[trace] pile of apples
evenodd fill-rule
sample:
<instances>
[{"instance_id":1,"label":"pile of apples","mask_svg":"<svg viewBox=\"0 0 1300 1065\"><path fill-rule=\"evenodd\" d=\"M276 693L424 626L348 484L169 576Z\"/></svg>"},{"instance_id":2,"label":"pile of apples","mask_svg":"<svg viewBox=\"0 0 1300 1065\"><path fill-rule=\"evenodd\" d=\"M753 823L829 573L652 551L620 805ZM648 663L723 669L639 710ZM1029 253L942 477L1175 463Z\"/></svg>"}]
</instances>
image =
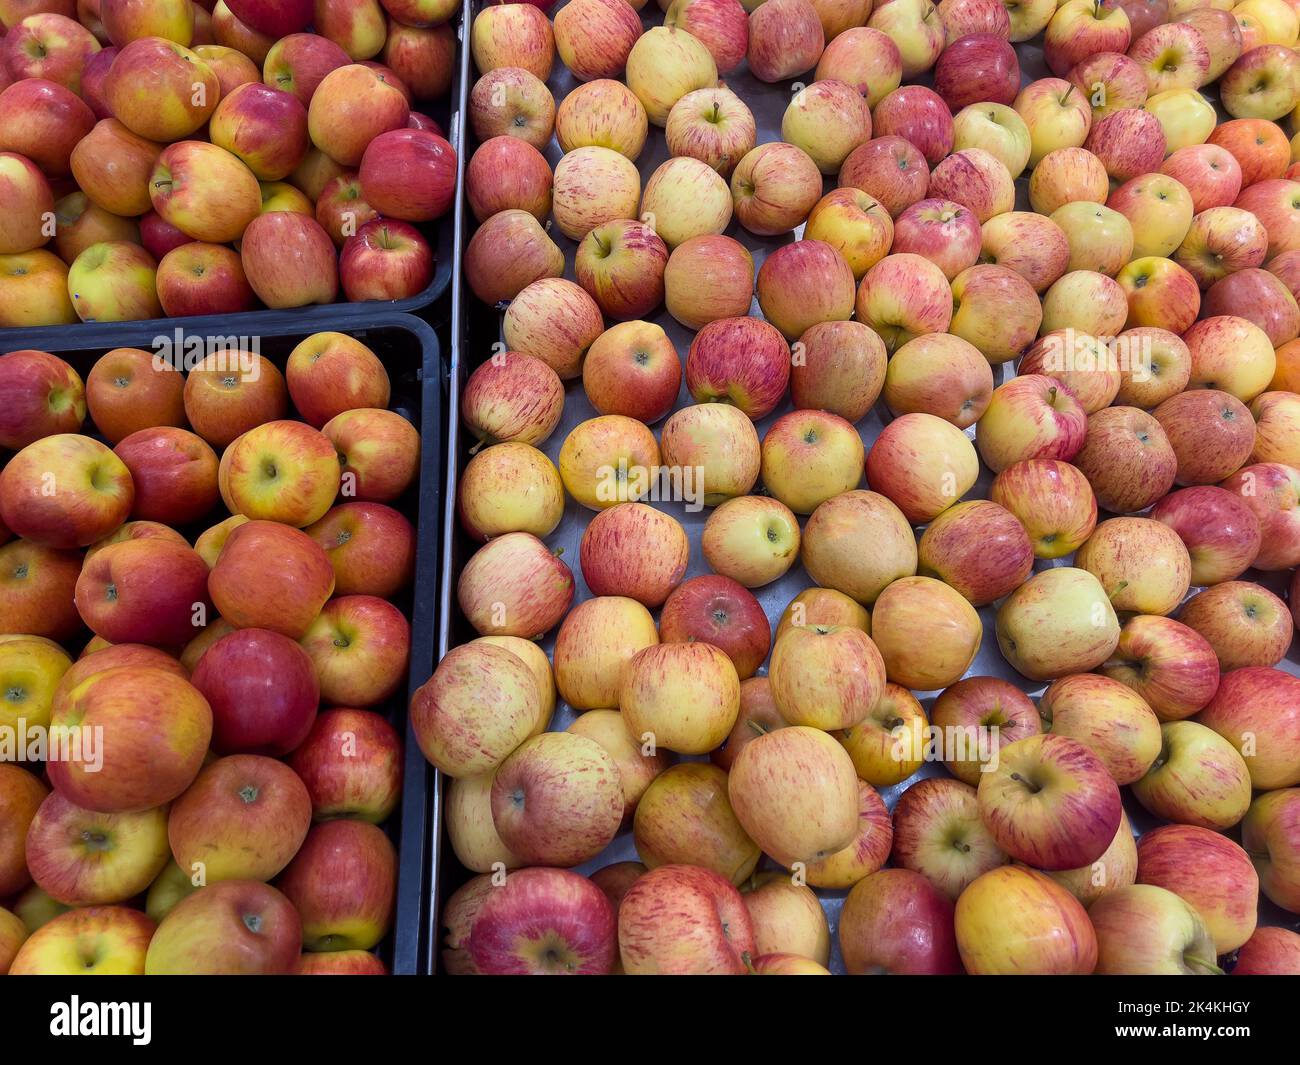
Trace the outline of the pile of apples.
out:
<instances>
[{"instance_id":1,"label":"pile of apples","mask_svg":"<svg viewBox=\"0 0 1300 1065\"><path fill-rule=\"evenodd\" d=\"M409 621L394 604L412 580L416 533L397 506L415 480L421 448L417 429L391 410L388 372L370 348L343 334L321 332L298 343L284 367L250 352L213 353L185 375L143 350L123 348L102 354L85 379L56 354L24 350L0 356L0 447L12 452L0 471L0 877L0 973L383 973L373 949L390 930L396 883L396 851L381 826L400 801L403 744L383 711L405 686L410 652Z\"/></svg>"},{"instance_id":2,"label":"pile of apples","mask_svg":"<svg viewBox=\"0 0 1300 1065\"><path fill-rule=\"evenodd\" d=\"M547 4L483 6L472 25L474 151L464 190L478 222L463 267L479 300L504 306L504 345L468 378L460 413L481 441L460 480L460 524L481 545L459 576L458 606L480 638L450 650L411 705L421 749L451 780L445 809L451 844L474 877L445 903L446 965L451 972L825 973L832 935L814 888L847 891L836 932L848 973L1300 973L1300 935L1256 924L1261 898L1300 914L1300 679L1284 669L1300 608L1300 183L1298 29L1294 0L1026 0L760 0L674 0L658 26L624 0L570 0L547 18ZM696 547L670 509L639 502L658 469L701 491L709 512L697 546L712 573L682 581ZM777 142L760 143L746 91L791 83ZM575 561L547 547L566 510L592 514ZM803 575L775 630L751 590ZM578 381L594 414L544 452ZM629 825L639 860L587 869ZM661 128L670 157L643 182L635 160ZM994 635L1009 677L967 675ZM1019 60L1038 46L1053 76L1022 83ZM558 698L578 714L566 731L546 731ZM1143 810L1136 841L1120 789ZM662 328L692 331L682 352ZM1214 84L1229 121L1202 94Z\"/></svg>"},{"instance_id":3,"label":"pile of apples","mask_svg":"<svg viewBox=\"0 0 1300 1065\"><path fill-rule=\"evenodd\" d=\"M448 211L455 195L456 154L434 121L414 107L446 96L456 60L455 0L190 0L0 0L0 327L31 327L294 308L346 300L400 300L418 295L433 281L435 253L418 226Z\"/></svg>"}]
</instances>

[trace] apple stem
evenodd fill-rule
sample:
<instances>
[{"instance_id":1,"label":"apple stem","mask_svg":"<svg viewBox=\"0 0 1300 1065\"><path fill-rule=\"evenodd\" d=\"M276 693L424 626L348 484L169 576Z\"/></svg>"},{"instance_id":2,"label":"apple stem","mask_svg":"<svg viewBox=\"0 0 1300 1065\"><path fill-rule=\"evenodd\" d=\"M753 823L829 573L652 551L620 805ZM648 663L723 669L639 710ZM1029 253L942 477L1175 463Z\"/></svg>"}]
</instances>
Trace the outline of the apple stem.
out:
<instances>
[{"instance_id":1,"label":"apple stem","mask_svg":"<svg viewBox=\"0 0 1300 1065\"><path fill-rule=\"evenodd\" d=\"M751 719L747 723L750 728L759 735L765 735L769 732L761 723Z\"/></svg>"},{"instance_id":2,"label":"apple stem","mask_svg":"<svg viewBox=\"0 0 1300 1065\"><path fill-rule=\"evenodd\" d=\"M1126 579L1119 583L1112 591L1108 593L1108 598L1112 599L1127 587L1129 583Z\"/></svg>"},{"instance_id":3,"label":"apple stem","mask_svg":"<svg viewBox=\"0 0 1300 1065\"><path fill-rule=\"evenodd\" d=\"M1197 957L1192 956L1188 956L1184 958L1190 965L1199 967L1210 970L1210 974L1215 975L1225 975L1224 970L1216 964L1205 961Z\"/></svg>"},{"instance_id":4,"label":"apple stem","mask_svg":"<svg viewBox=\"0 0 1300 1065\"><path fill-rule=\"evenodd\" d=\"M1072 84L1060 98L1059 103L1063 106L1067 101L1076 87Z\"/></svg>"}]
</instances>

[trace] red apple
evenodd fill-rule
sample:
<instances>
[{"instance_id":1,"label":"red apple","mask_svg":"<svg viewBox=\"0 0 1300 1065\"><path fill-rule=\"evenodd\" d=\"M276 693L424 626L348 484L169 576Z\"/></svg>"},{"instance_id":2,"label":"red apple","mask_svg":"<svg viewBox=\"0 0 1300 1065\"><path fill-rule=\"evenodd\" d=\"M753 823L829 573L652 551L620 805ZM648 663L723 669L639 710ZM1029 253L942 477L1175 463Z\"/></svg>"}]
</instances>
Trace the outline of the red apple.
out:
<instances>
[{"instance_id":1,"label":"red apple","mask_svg":"<svg viewBox=\"0 0 1300 1065\"><path fill-rule=\"evenodd\" d=\"M257 881L233 880L211 884L182 899L161 922L146 955L146 973L153 975L287 975L295 970L303 945L302 922L293 904L276 889Z\"/></svg>"},{"instance_id":2,"label":"red apple","mask_svg":"<svg viewBox=\"0 0 1300 1065\"><path fill-rule=\"evenodd\" d=\"M152 538L116 543L97 551L88 559L77 582L76 602L83 619L96 634L113 643L140 643L176 647L189 641L206 616L208 567L188 545Z\"/></svg>"},{"instance_id":3,"label":"red apple","mask_svg":"<svg viewBox=\"0 0 1300 1065\"><path fill-rule=\"evenodd\" d=\"M0 355L0 389L6 397L6 404L0 412L0 447L18 451L42 437L79 432L86 412L86 389L79 374L63 359L42 351L20 350Z\"/></svg>"},{"instance_id":4,"label":"red apple","mask_svg":"<svg viewBox=\"0 0 1300 1065\"><path fill-rule=\"evenodd\" d=\"M618 938L623 967L628 974L690 974L741 975L747 973L746 956L754 954L754 928L741 894L722 876L694 866L666 865L647 873L635 882L624 898L618 915Z\"/></svg>"},{"instance_id":5,"label":"red apple","mask_svg":"<svg viewBox=\"0 0 1300 1065\"><path fill-rule=\"evenodd\" d=\"M439 218L450 208L455 190L457 164L455 151L443 137L427 131L404 129L381 134L369 146L360 162L360 179L367 202L383 215L411 222L426 222Z\"/></svg>"},{"instance_id":6,"label":"red apple","mask_svg":"<svg viewBox=\"0 0 1300 1065\"><path fill-rule=\"evenodd\" d=\"M363 594L391 598L408 586L414 574L415 534L411 523L398 511L379 503L352 502L336 506L317 522L304 531L324 549L335 575L335 593L339 595Z\"/></svg>"},{"instance_id":7,"label":"red apple","mask_svg":"<svg viewBox=\"0 0 1300 1065\"><path fill-rule=\"evenodd\" d=\"M691 578L674 590L664 603L660 624L661 639L665 642L704 642L719 647L731 659L741 680L751 677L767 656L771 641L771 631L764 611L752 593L730 578L715 574Z\"/></svg>"},{"instance_id":8,"label":"red apple","mask_svg":"<svg viewBox=\"0 0 1300 1065\"><path fill-rule=\"evenodd\" d=\"M296 640L302 636L334 589L334 577L328 558L318 544L301 531L275 522L259 520L243 524L230 533L209 578L209 592L221 616L240 628L268 628Z\"/></svg>"}]
</instances>

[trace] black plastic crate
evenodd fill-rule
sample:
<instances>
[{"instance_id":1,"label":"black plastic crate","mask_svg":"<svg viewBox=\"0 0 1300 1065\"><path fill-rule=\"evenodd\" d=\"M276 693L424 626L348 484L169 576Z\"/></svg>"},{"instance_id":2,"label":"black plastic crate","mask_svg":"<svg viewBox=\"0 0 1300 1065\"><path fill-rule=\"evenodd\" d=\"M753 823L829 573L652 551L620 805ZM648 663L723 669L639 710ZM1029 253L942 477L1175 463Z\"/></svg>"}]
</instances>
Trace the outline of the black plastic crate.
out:
<instances>
[{"instance_id":1,"label":"black plastic crate","mask_svg":"<svg viewBox=\"0 0 1300 1065\"><path fill-rule=\"evenodd\" d=\"M433 773L422 754L407 721L408 696L430 676L434 659L438 568L441 551L441 521L444 442L442 398L439 387L441 347L432 327L415 317L391 311L370 312L361 321L341 307L317 309L336 312L303 319L280 313L229 317L216 322L209 319L174 319L164 323L144 322L65 327L59 341L39 347L66 360L84 378L100 355L119 346L149 350L160 333L171 339L179 328L187 338L239 336L257 340L259 353L283 369L289 353L305 338L322 331L345 332L369 346L383 360L393 387L389 406L420 429L422 444L418 481L394 506L415 525L417 549L413 585L395 601L411 622L411 650L407 689L377 708L404 738L402 802L383 826L398 850L397 900L393 927L379 953L394 975L423 973L422 934L428 923L429 903L425 877L432 875L429 821L436 797L432 791ZM25 334L17 345L14 332L0 332L0 353L34 346ZM83 433L97 435L88 414ZM204 527L226 514L222 507Z\"/></svg>"}]
</instances>

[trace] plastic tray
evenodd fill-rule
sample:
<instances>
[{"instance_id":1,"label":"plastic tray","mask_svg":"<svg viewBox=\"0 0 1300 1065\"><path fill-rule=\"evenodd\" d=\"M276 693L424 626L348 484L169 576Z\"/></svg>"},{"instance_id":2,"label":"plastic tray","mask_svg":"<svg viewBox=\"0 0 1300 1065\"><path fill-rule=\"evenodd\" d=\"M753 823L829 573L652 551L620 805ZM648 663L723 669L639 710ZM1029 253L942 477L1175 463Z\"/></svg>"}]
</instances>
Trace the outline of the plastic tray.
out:
<instances>
[{"instance_id":1,"label":"plastic tray","mask_svg":"<svg viewBox=\"0 0 1300 1065\"><path fill-rule=\"evenodd\" d=\"M502 339L500 311L479 302L458 274L453 284L453 313L449 371L448 472L444 533L447 550L443 565L439 654L477 635L457 609L454 592L458 575L476 546L460 529L454 507L458 474L468 460L474 440L461 432L458 407L460 386L471 371L492 354L492 346ZM768 84L756 80L744 65L723 80L752 108L757 126L757 144L781 140L781 119L791 97L791 82ZM576 578L574 604L590 597L578 561L580 539L593 513L569 499L560 526L545 540L549 547L562 551ZM980 651L967 674L1001 676L1035 698L1047 685L1023 678L1001 656L994 633L995 605L978 609L986 630ZM790 599L813 583L799 563L779 580L754 591L773 628ZM580 381L567 382L565 410L559 426L541 449L554 461L567 434L579 423L598 414L588 402ZM680 503L654 503L683 523L692 547L686 578L711 572L699 549L700 534L709 511L691 513ZM471 876L456 859L437 818L429 823L441 846L434 905ZM802 230L777 238L756 237L733 220L726 233L750 249L757 271L769 250L800 237ZM832 933L831 971L843 973L837 934L838 916L846 891L818 890ZM613 862L638 859L630 831L623 831L603 854L577 870L586 874ZM662 131L652 126L645 148L636 162L643 184L668 155ZM1016 44L1024 84L1049 74L1042 59L1041 41ZM684 360L694 332L682 326L661 307L647 319L663 327ZM882 401L856 425L867 449L892 417ZM921 777L947 775L941 764L927 762L918 773L901 784L878 790L891 812L899 794ZM558 104L579 83L558 60L548 82ZM463 185L457 212L457 248L460 253L477 225L465 201ZM1125 807L1137 835L1158 823L1125 789ZM1261 898L1260 923L1294 925L1298 919ZM575 244L552 227L549 234L566 254L566 276L572 281ZM1255 580L1284 596L1282 575L1251 572L1243 579ZM987 498L992 473L982 465L979 480L964 499ZM780 408L756 425L760 439L777 418L794 408L788 396ZM560 701L551 728L565 729L577 715ZM1300 640L1279 667L1300 676ZM662 24L663 14L652 1L642 11L645 26ZM467 127L456 149L466 161L477 145ZM1017 180L1017 210L1028 210L1027 174ZM995 384L1014 376L1014 362L994 368ZM553 165L562 154L554 138L543 152ZM928 714L937 692L915 693ZM683 384L675 409L694 402ZM554 643L554 629L541 643L550 656ZM1069 562L1036 562L1036 571ZM837 186L834 176L824 182L827 192ZM759 868L778 868L765 858ZM663 422L651 426L658 437ZM750 314L760 315L755 299ZM466 0L474 11L481 5ZM799 81L812 81L811 72Z\"/></svg>"},{"instance_id":2,"label":"plastic tray","mask_svg":"<svg viewBox=\"0 0 1300 1065\"><path fill-rule=\"evenodd\" d=\"M453 220L450 212L437 221L418 226L432 245L435 257L434 275L429 285L415 296L395 301L338 302L283 310L259 310L223 315L156 319L119 323L83 323L67 325L0 329L0 346L3 350L32 349L51 351L85 345L84 335L91 329L131 335L138 327L151 330L150 336L169 333L178 328L194 334L270 335L289 329L353 331L370 327L380 318L397 313L416 313L435 319L445 317L449 308L430 309L448 293L457 256L453 250ZM466 51L464 21L457 21L457 56L450 92L439 101L417 101L417 107L440 124L450 143L458 147L458 129L463 108L463 81L465 68L460 55ZM110 341L110 346L138 346L121 339ZM458 186L464 165L458 159Z\"/></svg>"},{"instance_id":3,"label":"plastic tray","mask_svg":"<svg viewBox=\"0 0 1300 1065\"><path fill-rule=\"evenodd\" d=\"M304 338L325 329L346 332L367 344L384 360L392 382L391 407L421 429L422 453L418 485L393 505L410 519L417 529L416 573L411 589L395 601L412 623L408 689L378 708L404 737L404 773L401 804L383 826L398 849L399 861L396 909L393 928L379 952L393 973L420 973L421 930L427 925L426 879L430 874L429 820L432 772L421 753L407 722L408 694L429 678L433 661L443 475L443 412L438 384L442 350L430 325L409 315L386 311L371 314L364 325L351 327L336 320L297 322L262 320L259 324L260 353L282 368L290 352ZM88 324L65 335L65 342L45 347L67 361L84 377L99 355L118 346L149 349L156 333L151 323L127 323L113 326ZM228 320L211 334L195 328L196 320L182 320L187 337L228 336L234 331ZM11 351L10 338L0 333L0 351ZM86 431L94 427L88 417Z\"/></svg>"}]
</instances>

